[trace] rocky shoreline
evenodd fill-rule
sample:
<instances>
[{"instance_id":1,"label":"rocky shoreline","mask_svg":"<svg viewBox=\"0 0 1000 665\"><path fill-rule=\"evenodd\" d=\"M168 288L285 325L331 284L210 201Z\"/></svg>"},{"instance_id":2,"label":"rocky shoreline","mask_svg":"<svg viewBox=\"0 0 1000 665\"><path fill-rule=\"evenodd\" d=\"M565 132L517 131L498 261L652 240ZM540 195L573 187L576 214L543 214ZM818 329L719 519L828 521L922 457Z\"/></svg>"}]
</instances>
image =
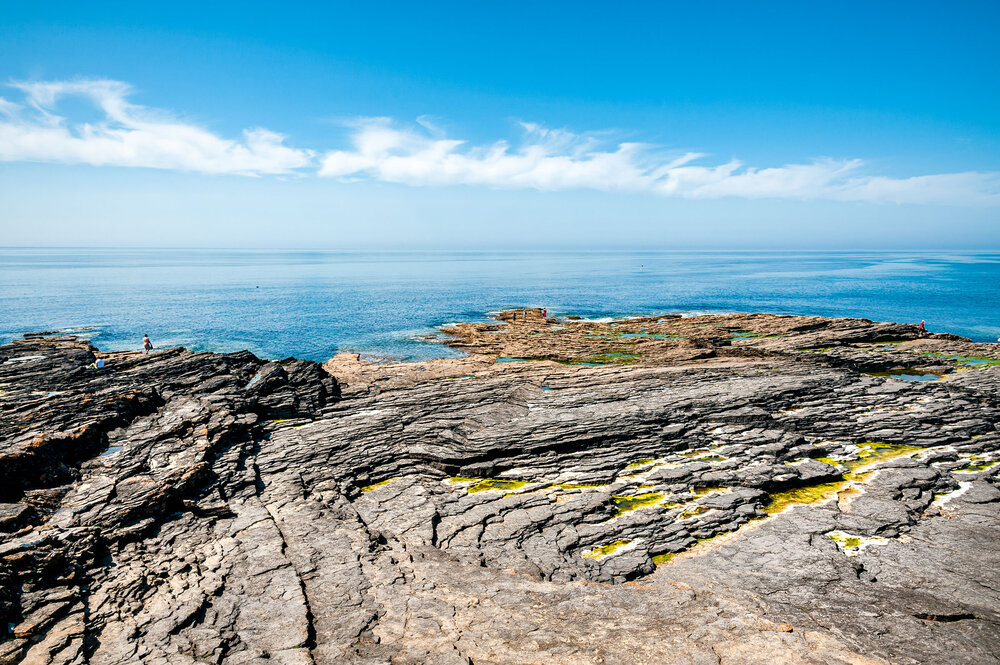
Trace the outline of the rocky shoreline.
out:
<instances>
[{"instance_id":1,"label":"rocky shoreline","mask_svg":"<svg viewBox=\"0 0 1000 665\"><path fill-rule=\"evenodd\" d=\"M0 663L758 663L1000 663L1000 431L1000 347L904 325L863 320L745 314L593 321L545 318L536 309L487 324L457 324L436 340L469 352L469 357L416 363L366 363L344 353L323 364L171 349L149 354L100 352L75 336L37 335L0 348Z\"/></svg>"}]
</instances>

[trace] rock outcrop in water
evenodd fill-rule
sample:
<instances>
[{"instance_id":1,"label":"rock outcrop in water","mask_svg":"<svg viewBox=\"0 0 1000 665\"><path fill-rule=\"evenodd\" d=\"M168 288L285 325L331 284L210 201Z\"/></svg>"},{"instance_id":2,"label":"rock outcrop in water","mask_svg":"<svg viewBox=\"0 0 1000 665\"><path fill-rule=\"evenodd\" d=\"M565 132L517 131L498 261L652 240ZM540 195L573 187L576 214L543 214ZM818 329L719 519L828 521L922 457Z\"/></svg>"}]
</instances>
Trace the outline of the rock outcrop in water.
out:
<instances>
[{"instance_id":1,"label":"rock outcrop in water","mask_svg":"<svg viewBox=\"0 0 1000 665\"><path fill-rule=\"evenodd\" d=\"M0 347L0 663L793 663L989 663L1000 653L1000 490L996 489L1000 455L1000 348L903 326L859 320L743 315L635 319L606 323L544 319L533 309L526 321L459 325L445 330L447 343L474 354L464 359L418 363L363 363L343 353L322 367L305 361L265 362L248 353L217 355L174 349L149 354L102 354L73 337L40 336Z\"/></svg>"}]
</instances>

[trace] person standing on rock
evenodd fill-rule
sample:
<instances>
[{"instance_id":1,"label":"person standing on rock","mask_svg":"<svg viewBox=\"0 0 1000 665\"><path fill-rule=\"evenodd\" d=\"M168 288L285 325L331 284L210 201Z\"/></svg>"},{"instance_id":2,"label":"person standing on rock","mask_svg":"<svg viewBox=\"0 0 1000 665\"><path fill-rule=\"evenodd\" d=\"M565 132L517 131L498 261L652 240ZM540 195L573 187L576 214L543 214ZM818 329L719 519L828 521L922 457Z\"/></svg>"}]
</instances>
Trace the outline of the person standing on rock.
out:
<instances>
[{"instance_id":1,"label":"person standing on rock","mask_svg":"<svg viewBox=\"0 0 1000 665\"><path fill-rule=\"evenodd\" d=\"M924 319L923 321L922 319L919 325L919 328L921 332L926 332L925 323Z\"/></svg>"},{"instance_id":2,"label":"person standing on rock","mask_svg":"<svg viewBox=\"0 0 1000 665\"><path fill-rule=\"evenodd\" d=\"M546 308L542 308L542 312L541 312L543 320L547 318L547 310Z\"/></svg>"},{"instance_id":3,"label":"person standing on rock","mask_svg":"<svg viewBox=\"0 0 1000 665\"><path fill-rule=\"evenodd\" d=\"M144 353L147 353L153 350L153 346L148 336L148 334L144 334L143 341Z\"/></svg>"}]
</instances>

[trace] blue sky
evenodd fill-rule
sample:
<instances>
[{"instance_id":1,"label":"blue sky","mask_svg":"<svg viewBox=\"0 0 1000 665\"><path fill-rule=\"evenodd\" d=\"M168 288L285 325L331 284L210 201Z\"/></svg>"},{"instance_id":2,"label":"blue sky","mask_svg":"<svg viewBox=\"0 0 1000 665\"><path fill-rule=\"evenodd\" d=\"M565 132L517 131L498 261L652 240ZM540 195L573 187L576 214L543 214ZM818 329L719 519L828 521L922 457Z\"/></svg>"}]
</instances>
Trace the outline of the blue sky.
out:
<instances>
[{"instance_id":1,"label":"blue sky","mask_svg":"<svg viewBox=\"0 0 1000 665\"><path fill-rule=\"evenodd\" d=\"M529 3L283 3L57 3L6 5L0 18L0 229L8 245L246 246L255 247L753 247L878 248L1000 247L1000 3L988 2Z\"/></svg>"}]
</instances>

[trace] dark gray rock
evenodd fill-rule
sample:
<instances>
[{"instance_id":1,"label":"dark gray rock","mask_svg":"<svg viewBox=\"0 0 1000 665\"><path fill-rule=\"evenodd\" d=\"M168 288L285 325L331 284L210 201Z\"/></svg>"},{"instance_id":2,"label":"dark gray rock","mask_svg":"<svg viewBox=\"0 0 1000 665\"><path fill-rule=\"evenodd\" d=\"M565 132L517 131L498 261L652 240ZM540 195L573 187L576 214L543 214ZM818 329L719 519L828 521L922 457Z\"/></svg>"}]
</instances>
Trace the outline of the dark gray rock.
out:
<instances>
[{"instance_id":1,"label":"dark gray rock","mask_svg":"<svg viewBox=\"0 0 1000 665\"><path fill-rule=\"evenodd\" d=\"M937 383L905 383L859 372L872 365L918 366L932 347L876 349L878 340L925 342L910 326L843 320L738 315L723 322L759 333L756 339L736 340L714 325L667 363L592 368L544 363L493 364L479 359L423 366L339 364L349 378L340 382L314 363L168 350L151 354L103 354L72 338L34 337L0 349L0 663L331 663L664 662L757 662L763 652L774 662L995 662L1000 645L996 532L1000 528L998 367L958 372ZM663 322L698 334L700 322L670 317ZM101 355L105 368L87 367Z\"/></svg>"}]
</instances>

